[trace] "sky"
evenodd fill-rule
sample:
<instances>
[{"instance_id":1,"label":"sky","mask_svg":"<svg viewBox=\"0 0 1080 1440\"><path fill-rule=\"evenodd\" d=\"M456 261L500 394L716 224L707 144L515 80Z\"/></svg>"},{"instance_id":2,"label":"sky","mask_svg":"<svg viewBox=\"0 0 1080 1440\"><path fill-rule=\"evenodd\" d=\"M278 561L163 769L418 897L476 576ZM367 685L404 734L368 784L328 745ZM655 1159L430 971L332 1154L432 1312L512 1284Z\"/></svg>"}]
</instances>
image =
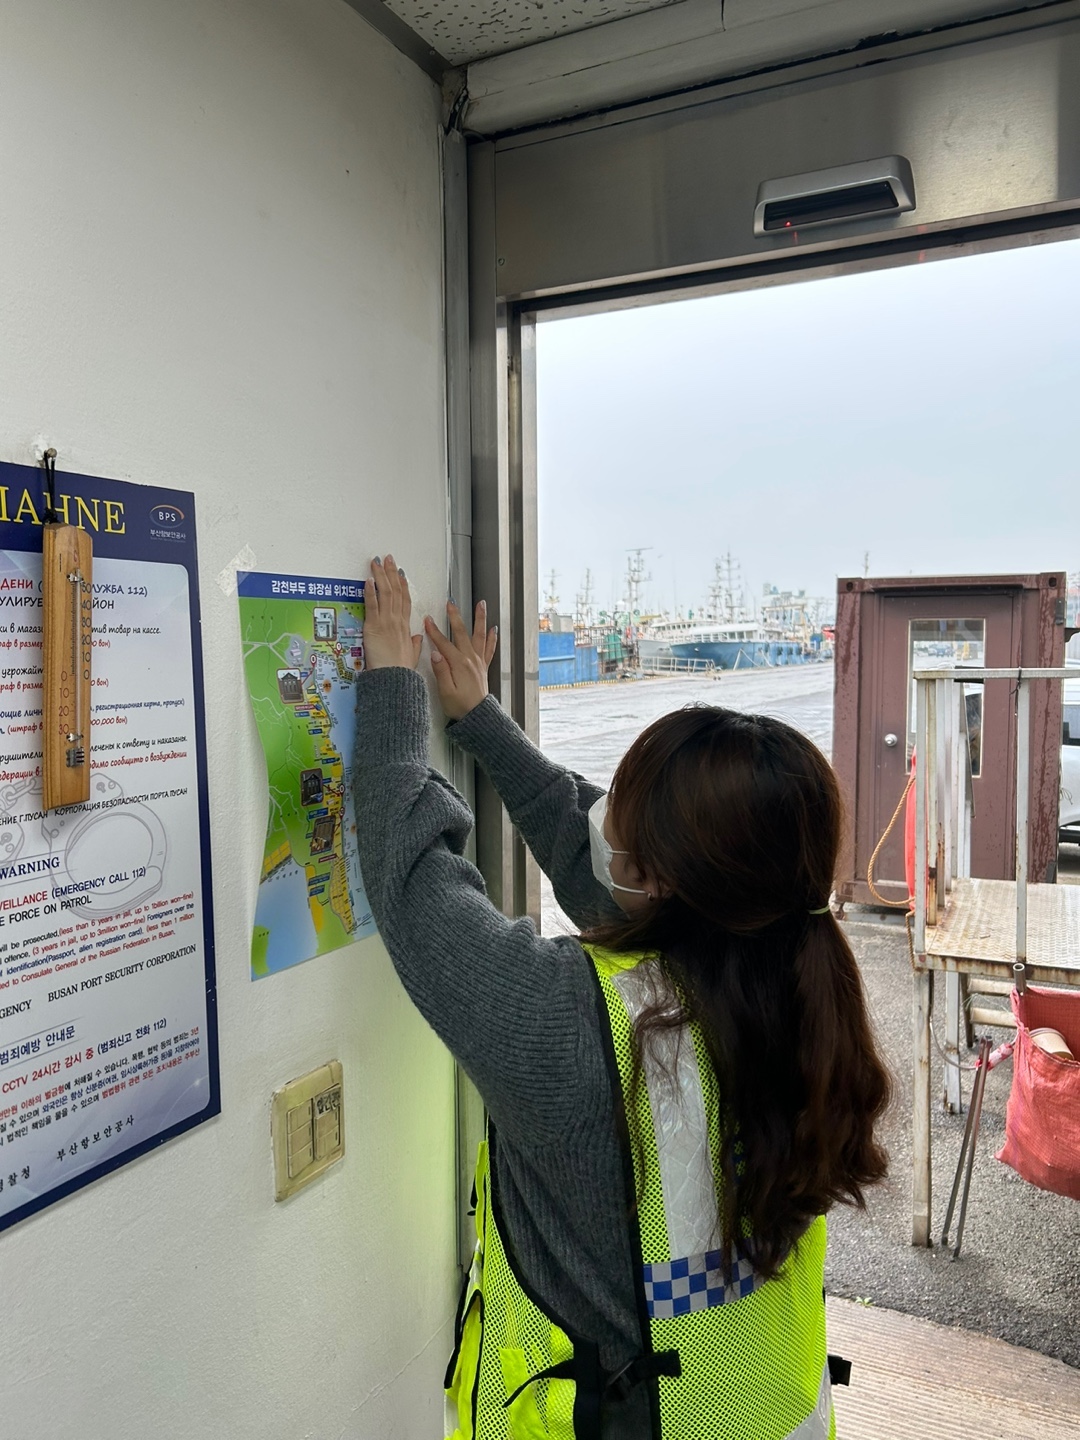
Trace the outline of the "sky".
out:
<instances>
[{"instance_id":1,"label":"sky","mask_svg":"<svg viewBox=\"0 0 1080 1440\"><path fill-rule=\"evenodd\" d=\"M1080 570L1080 239L802 282L582 318L547 321L537 326L539 538L542 601L554 569L561 610L570 612L591 568L597 607L609 609L624 595L628 550L646 546L644 601L649 610L686 610L704 603L717 558L729 552L738 560L749 596L766 584L834 598L837 576L863 575L868 551L870 576Z\"/></svg>"}]
</instances>

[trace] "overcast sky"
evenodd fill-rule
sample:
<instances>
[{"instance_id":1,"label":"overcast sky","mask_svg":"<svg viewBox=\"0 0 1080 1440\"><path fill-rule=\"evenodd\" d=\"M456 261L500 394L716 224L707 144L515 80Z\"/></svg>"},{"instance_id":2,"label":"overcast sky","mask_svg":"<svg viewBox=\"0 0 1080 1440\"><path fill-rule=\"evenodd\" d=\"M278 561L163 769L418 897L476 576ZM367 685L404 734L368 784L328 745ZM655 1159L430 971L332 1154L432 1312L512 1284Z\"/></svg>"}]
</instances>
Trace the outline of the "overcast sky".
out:
<instances>
[{"instance_id":1,"label":"overcast sky","mask_svg":"<svg viewBox=\"0 0 1080 1440\"><path fill-rule=\"evenodd\" d=\"M764 583L834 596L837 575L862 575L867 550L872 576L1080 569L1080 241L1073 241L762 289L537 326L541 597L554 568L562 609L570 610L589 566L601 609L622 594L628 549L648 545L646 604L666 609L701 605L717 558L730 549L755 595Z\"/></svg>"}]
</instances>

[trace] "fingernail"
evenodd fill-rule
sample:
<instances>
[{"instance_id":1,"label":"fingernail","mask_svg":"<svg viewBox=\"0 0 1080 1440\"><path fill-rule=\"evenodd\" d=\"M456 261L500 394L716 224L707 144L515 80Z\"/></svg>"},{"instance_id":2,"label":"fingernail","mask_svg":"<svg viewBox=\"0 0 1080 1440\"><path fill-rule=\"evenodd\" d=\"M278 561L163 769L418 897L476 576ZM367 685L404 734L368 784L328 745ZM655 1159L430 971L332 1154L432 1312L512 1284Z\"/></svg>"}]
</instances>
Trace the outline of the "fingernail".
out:
<instances>
[{"instance_id":1,"label":"fingernail","mask_svg":"<svg viewBox=\"0 0 1080 1440\"><path fill-rule=\"evenodd\" d=\"M380 556L374 556L372 563L375 565L381 565L382 561Z\"/></svg>"},{"instance_id":2,"label":"fingernail","mask_svg":"<svg viewBox=\"0 0 1080 1440\"><path fill-rule=\"evenodd\" d=\"M500 628L496 625L491 628L492 634L497 636Z\"/></svg>"},{"instance_id":3,"label":"fingernail","mask_svg":"<svg viewBox=\"0 0 1080 1440\"><path fill-rule=\"evenodd\" d=\"M404 569L399 567L399 576L402 578L406 578L406 573Z\"/></svg>"},{"instance_id":4,"label":"fingernail","mask_svg":"<svg viewBox=\"0 0 1080 1440\"><path fill-rule=\"evenodd\" d=\"M443 663L443 657L438 650L432 650L431 659L433 665Z\"/></svg>"},{"instance_id":5,"label":"fingernail","mask_svg":"<svg viewBox=\"0 0 1080 1440\"><path fill-rule=\"evenodd\" d=\"M450 597L448 604L456 607L456 602L453 597Z\"/></svg>"}]
</instances>

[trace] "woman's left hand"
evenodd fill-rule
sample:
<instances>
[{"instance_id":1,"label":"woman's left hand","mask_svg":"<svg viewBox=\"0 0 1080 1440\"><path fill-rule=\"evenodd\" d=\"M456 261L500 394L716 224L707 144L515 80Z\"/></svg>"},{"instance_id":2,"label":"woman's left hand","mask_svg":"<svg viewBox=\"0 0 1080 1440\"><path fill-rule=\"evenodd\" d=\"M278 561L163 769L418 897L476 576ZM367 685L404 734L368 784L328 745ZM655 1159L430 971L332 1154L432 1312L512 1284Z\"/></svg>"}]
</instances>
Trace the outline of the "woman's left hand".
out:
<instances>
[{"instance_id":1,"label":"woman's left hand","mask_svg":"<svg viewBox=\"0 0 1080 1440\"><path fill-rule=\"evenodd\" d=\"M405 572L399 569L391 554L382 559L376 558L371 563L371 578L365 589L365 615L363 635L365 668L369 670L392 667L416 668L421 653L422 635L411 633L411 598Z\"/></svg>"}]
</instances>

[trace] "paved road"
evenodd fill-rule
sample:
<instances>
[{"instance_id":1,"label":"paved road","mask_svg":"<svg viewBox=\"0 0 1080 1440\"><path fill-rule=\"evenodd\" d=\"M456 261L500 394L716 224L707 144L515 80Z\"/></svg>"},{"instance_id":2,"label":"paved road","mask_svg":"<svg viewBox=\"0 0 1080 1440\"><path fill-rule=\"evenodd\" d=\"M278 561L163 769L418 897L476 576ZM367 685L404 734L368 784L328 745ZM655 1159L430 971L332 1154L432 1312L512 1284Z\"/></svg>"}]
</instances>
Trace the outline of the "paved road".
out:
<instances>
[{"instance_id":1,"label":"paved road","mask_svg":"<svg viewBox=\"0 0 1080 1440\"><path fill-rule=\"evenodd\" d=\"M742 711L756 711L780 717L809 735L828 755L831 750L833 667L831 663L773 669L717 673L717 679L706 676L662 677L540 692L540 735L542 747L554 759L606 787L622 755L644 727L666 712L692 704L719 705Z\"/></svg>"},{"instance_id":2,"label":"paved road","mask_svg":"<svg viewBox=\"0 0 1080 1440\"><path fill-rule=\"evenodd\" d=\"M609 786L620 759L636 737L651 721L673 710L692 704L720 705L742 711L756 711L780 717L809 735L828 755L831 751L833 663L736 672L717 672L716 676L662 677L540 692L540 744L551 758L601 786ZM547 934L572 933L574 928L558 907L546 878L541 879L542 930Z\"/></svg>"}]
</instances>

